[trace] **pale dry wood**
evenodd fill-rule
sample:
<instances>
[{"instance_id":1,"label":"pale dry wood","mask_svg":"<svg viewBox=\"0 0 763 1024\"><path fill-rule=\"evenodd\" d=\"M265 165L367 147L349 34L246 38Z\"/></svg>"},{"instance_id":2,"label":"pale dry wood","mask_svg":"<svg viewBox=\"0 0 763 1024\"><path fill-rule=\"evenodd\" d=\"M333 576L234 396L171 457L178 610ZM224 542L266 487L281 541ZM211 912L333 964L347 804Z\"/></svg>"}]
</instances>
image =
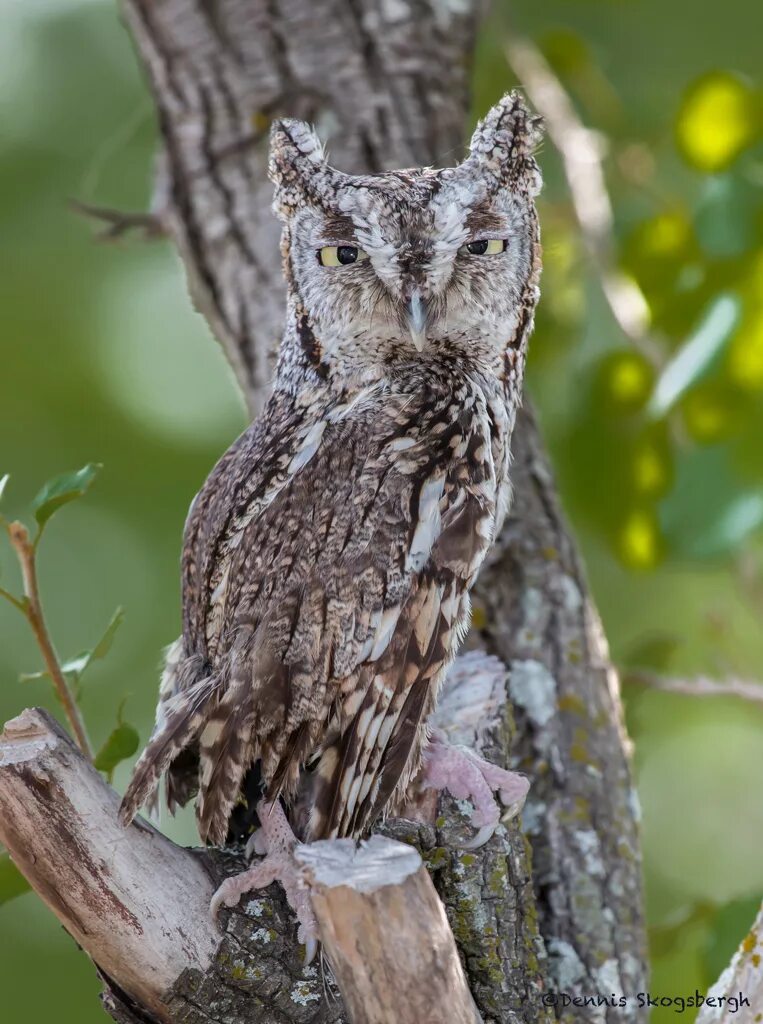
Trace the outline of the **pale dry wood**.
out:
<instances>
[{"instance_id":1,"label":"pale dry wood","mask_svg":"<svg viewBox=\"0 0 763 1024\"><path fill-rule=\"evenodd\" d=\"M118 797L48 713L32 708L6 724L0 740L0 839L25 877L82 948L131 997L163 1021L170 1020L165 995L185 969L208 970L221 937L207 913L214 881L201 862L140 820L126 831L117 822Z\"/></svg>"},{"instance_id":2,"label":"pale dry wood","mask_svg":"<svg viewBox=\"0 0 763 1024\"><path fill-rule=\"evenodd\" d=\"M696 1019L695 1024L760 1024L763 1012L763 904L749 932L742 941L731 962L707 994L706 1000ZM746 998L746 1005L740 1005L740 995Z\"/></svg>"},{"instance_id":3,"label":"pale dry wood","mask_svg":"<svg viewBox=\"0 0 763 1024\"><path fill-rule=\"evenodd\" d=\"M375 836L358 846L351 840L320 842L296 848L296 857L303 867L325 952L339 985L352 1024L443 1024L481 1024L482 1020L471 996L444 909L418 851L385 837Z\"/></svg>"}]
</instances>

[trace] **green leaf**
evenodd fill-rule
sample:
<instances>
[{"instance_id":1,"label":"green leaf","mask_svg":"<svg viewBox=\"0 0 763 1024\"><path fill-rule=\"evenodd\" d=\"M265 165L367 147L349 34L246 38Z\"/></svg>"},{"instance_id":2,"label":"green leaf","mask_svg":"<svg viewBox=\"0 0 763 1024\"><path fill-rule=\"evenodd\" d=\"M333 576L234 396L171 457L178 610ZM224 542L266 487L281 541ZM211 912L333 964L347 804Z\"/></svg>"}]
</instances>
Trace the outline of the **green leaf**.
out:
<instances>
[{"instance_id":1,"label":"green leaf","mask_svg":"<svg viewBox=\"0 0 763 1024\"><path fill-rule=\"evenodd\" d=\"M730 343L728 355L728 373L733 386L745 393L757 397L763 389L763 304L748 309L738 331ZM756 442L758 435L754 434ZM753 436L754 427L750 435Z\"/></svg>"},{"instance_id":2,"label":"green leaf","mask_svg":"<svg viewBox=\"0 0 763 1024\"><path fill-rule=\"evenodd\" d=\"M540 40L542 52L557 74L564 76L579 73L590 67L592 62L590 51L584 39L579 35L568 29L559 28L547 32Z\"/></svg>"},{"instance_id":3,"label":"green leaf","mask_svg":"<svg viewBox=\"0 0 763 1024\"><path fill-rule=\"evenodd\" d=\"M737 296L726 294L718 297L709 307L696 330L663 369L656 383L648 408L651 417L658 419L665 415L685 392L704 376L731 336L739 320L741 305Z\"/></svg>"},{"instance_id":4,"label":"green leaf","mask_svg":"<svg viewBox=\"0 0 763 1024\"><path fill-rule=\"evenodd\" d=\"M37 672L27 673L21 673L19 676L19 681L23 683L41 680L49 677L47 670L42 670Z\"/></svg>"},{"instance_id":5,"label":"green leaf","mask_svg":"<svg viewBox=\"0 0 763 1024\"><path fill-rule=\"evenodd\" d=\"M137 751L139 744L139 736L135 728L127 723L121 721L108 737L96 755L94 763L96 768L105 773L110 783L116 768L121 762L129 758Z\"/></svg>"},{"instance_id":6,"label":"green leaf","mask_svg":"<svg viewBox=\"0 0 763 1024\"><path fill-rule=\"evenodd\" d=\"M30 886L13 862L7 852L0 852L0 905L30 890Z\"/></svg>"},{"instance_id":7,"label":"green leaf","mask_svg":"<svg viewBox=\"0 0 763 1024\"><path fill-rule=\"evenodd\" d=\"M705 253L712 258L727 259L740 256L755 247L757 240L757 212L760 194L760 185L749 181L739 175L726 174L707 179L701 201L695 216L695 228L698 239Z\"/></svg>"},{"instance_id":8,"label":"green leaf","mask_svg":"<svg viewBox=\"0 0 763 1024\"><path fill-rule=\"evenodd\" d=\"M115 611L103 634L92 650L91 659L103 659L108 653L112 647L115 635L124 618L124 609L120 606Z\"/></svg>"},{"instance_id":9,"label":"green leaf","mask_svg":"<svg viewBox=\"0 0 763 1024\"><path fill-rule=\"evenodd\" d=\"M112 647L115 635L124 618L124 611L122 607L118 607L114 613L103 634L92 649L84 651L62 663L61 668L64 675L78 683L81 677L94 660L104 659ZM22 682L39 680L50 676L46 670L23 674L19 677Z\"/></svg>"},{"instance_id":10,"label":"green leaf","mask_svg":"<svg viewBox=\"0 0 763 1024\"><path fill-rule=\"evenodd\" d=\"M648 931L649 939L649 947L652 957L667 957L679 947L689 932L698 928L704 929L717 911L717 907L713 903L703 901L688 907L683 907L677 911L673 911L662 923L650 926Z\"/></svg>"},{"instance_id":11,"label":"green leaf","mask_svg":"<svg viewBox=\"0 0 763 1024\"><path fill-rule=\"evenodd\" d=\"M61 475L46 483L33 502L33 510L38 524L42 528L54 513L64 505L82 496L88 491L100 468L100 464L91 463L76 471Z\"/></svg>"},{"instance_id":12,"label":"green leaf","mask_svg":"<svg viewBox=\"0 0 763 1024\"><path fill-rule=\"evenodd\" d=\"M619 349L608 353L599 362L596 372L594 397L606 412L618 415L625 415L639 411L646 403L654 387L655 370L643 355L631 349Z\"/></svg>"},{"instance_id":13,"label":"green leaf","mask_svg":"<svg viewBox=\"0 0 763 1024\"><path fill-rule=\"evenodd\" d=\"M714 559L733 552L749 534L763 525L763 487L751 488L735 475L728 449L720 444L712 447L698 448L685 454L680 460L673 489L660 503L660 521L671 552L677 556L692 559Z\"/></svg>"},{"instance_id":14,"label":"green leaf","mask_svg":"<svg viewBox=\"0 0 763 1024\"><path fill-rule=\"evenodd\" d=\"M68 660L62 665L62 669L65 674L70 675L78 680L94 660L103 659L108 653L112 646L116 632L124 618L124 609L118 606L103 634L94 647L90 650L82 652L73 658Z\"/></svg>"}]
</instances>

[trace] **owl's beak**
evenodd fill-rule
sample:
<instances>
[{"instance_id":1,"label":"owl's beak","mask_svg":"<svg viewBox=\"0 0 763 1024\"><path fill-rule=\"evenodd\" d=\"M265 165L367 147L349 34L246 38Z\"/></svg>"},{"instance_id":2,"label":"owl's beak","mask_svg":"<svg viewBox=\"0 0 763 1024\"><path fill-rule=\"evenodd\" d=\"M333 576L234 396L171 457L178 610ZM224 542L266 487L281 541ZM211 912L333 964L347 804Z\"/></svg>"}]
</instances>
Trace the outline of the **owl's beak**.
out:
<instances>
[{"instance_id":1,"label":"owl's beak","mask_svg":"<svg viewBox=\"0 0 763 1024\"><path fill-rule=\"evenodd\" d=\"M422 296L420 290L416 287L405 307L408 324L413 344L418 352L422 352L426 344L426 339L427 316L428 312L426 302Z\"/></svg>"}]
</instances>

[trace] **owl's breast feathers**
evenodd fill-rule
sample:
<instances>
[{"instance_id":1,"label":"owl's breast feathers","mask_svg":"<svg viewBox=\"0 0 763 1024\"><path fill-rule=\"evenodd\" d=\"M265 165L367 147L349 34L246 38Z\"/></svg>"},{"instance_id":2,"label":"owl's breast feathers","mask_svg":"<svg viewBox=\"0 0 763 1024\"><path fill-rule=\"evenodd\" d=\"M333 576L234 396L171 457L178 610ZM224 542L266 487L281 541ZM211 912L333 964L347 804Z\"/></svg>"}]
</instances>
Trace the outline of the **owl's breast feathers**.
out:
<instances>
[{"instance_id":1,"label":"owl's breast feathers","mask_svg":"<svg viewBox=\"0 0 763 1024\"><path fill-rule=\"evenodd\" d=\"M513 413L503 396L483 381L450 371L405 386L377 385L341 402L323 396L309 403L275 394L265 415L223 457L194 503L187 526L184 559L184 635L164 685L164 709L126 797L126 805L138 807L168 768L169 798L184 802L191 792L173 780L173 761L187 769L187 747L197 750L200 763L197 814L202 838L222 842L247 769L257 760L270 797L281 794L294 803L306 838L361 834L390 801L399 799L420 765L424 720L468 623L468 594L506 502L509 428Z\"/></svg>"}]
</instances>

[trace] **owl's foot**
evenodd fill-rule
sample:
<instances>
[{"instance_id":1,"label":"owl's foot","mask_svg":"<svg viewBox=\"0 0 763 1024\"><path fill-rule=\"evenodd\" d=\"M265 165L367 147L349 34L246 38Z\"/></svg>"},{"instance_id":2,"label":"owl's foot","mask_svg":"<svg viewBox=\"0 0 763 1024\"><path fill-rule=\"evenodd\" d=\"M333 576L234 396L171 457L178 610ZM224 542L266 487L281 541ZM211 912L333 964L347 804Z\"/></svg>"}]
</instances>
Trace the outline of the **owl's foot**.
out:
<instances>
[{"instance_id":1,"label":"owl's foot","mask_svg":"<svg viewBox=\"0 0 763 1024\"><path fill-rule=\"evenodd\" d=\"M264 887L275 881L281 882L288 902L295 913L299 922L298 938L305 946L305 963L309 964L316 954L318 943L316 922L311 906L307 889L301 886L293 851L297 841L279 801L271 803L261 800L257 806L257 813L262 826L251 838L246 849L247 855L265 854L264 858L246 871L226 879L217 890L212 899L210 909L212 916L216 918L222 906L234 907L245 893Z\"/></svg>"},{"instance_id":2,"label":"owl's foot","mask_svg":"<svg viewBox=\"0 0 763 1024\"><path fill-rule=\"evenodd\" d=\"M523 775L503 769L483 759L467 747L451 745L442 729L431 729L429 743L424 753L421 787L448 791L455 799L468 799L473 805L472 823L478 828L477 835L464 846L470 849L479 848L492 837L502 817L506 819L515 817L522 810L529 788L529 782ZM497 791L506 810L502 811L494 796Z\"/></svg>"}]
</instances>

